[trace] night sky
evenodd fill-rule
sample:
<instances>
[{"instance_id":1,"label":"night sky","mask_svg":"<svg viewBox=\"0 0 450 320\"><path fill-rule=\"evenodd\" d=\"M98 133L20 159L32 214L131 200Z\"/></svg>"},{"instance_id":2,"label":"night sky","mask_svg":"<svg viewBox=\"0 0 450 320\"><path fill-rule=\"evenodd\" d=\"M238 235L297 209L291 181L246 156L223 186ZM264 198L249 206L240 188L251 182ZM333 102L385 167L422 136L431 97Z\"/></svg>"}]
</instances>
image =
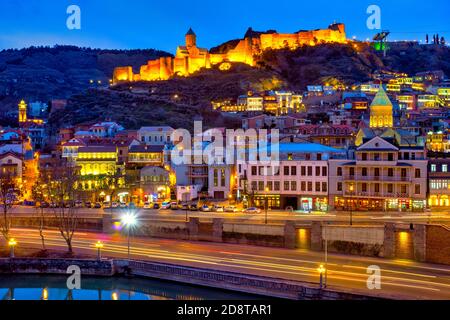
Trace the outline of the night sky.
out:
<instances>
[{"instance_id":1,"label":"night sky","mask_svg":"<svg viewBox=\"0 0 450 320\"><path fill-rule=\"evenodd\" d=\"M450 41L450 0L349 0L341 1L319 0L280 0L272 1L266 0L250 1L246 0L216 1L185 0L165 1L139 0L0 0L0 49L9 48L19 48L35 45L69 44L99 48L154 48L174 52L177 45L184 43L184 35L190 26L197 33L199 46L209 48L231 39L242 38L247 28L251 26L256 30L276 29L280 32L290 33L303 29L325 28L334 21L346 23L348 38L355 36L363 41L377 32L366 27L367 7L372 4L380 5L382 12L382 28L392 31L391 40L416 40L424 39L426 34L438 33ZM71 3L81 7L81 30L68 30L66 26L66 9Z\"/></svg>"}]
</instances>

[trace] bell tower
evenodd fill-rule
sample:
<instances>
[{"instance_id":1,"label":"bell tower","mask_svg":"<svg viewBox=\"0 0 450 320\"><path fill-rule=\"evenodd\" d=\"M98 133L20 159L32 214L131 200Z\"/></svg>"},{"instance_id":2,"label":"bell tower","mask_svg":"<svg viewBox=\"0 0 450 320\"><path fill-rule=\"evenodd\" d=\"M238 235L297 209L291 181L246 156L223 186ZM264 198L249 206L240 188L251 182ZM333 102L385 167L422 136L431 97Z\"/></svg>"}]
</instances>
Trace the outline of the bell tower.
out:
<instances>
[{"instance_id":1,"label":"bell tower","mask_svg":"<svg viewBox=\"0 0 450 320\"><path fill-rule=\"evenodd\" d=\"M370 107L370 128L393 128L393 106L382 85L380 85L380 88L373 101Z\"/></svg>"},{"instance_id":2,"label":"bell tower","mask_svg":"<svg viewBox=\"0 0 450 320\"><path fill-rule=\"evenodd\" d=\"M193 47L196 47L196 35L192 29L191 27L186 34L185 36L185 40L187 49L189 49Z\"/></svg>"},{"instance_id":3,"label":"bell tower","mask_svg":"<svg viewBox=\"0 0 450 320\"><path fill-rule=\"evenodd\" d=\"M18 105L18 109L19 113L18 119L19 123L25 123L27 120L27 105L24 100L21 100L19 104Z\"/></svg>"}]
</instances>

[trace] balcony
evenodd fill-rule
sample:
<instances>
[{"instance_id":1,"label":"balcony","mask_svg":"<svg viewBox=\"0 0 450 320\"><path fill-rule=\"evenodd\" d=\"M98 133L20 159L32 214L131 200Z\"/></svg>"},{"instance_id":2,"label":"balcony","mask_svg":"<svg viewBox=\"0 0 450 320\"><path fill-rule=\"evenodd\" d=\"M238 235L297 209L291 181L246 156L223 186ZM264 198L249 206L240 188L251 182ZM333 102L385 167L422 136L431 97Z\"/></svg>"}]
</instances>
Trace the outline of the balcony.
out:
<instances>
[{"instance_id":1,"label":"balcony","mask_svg":"<svg viewBox=\"0 0 450 320\"><path fill-rule=\"evenodd\" d=\"M408 177L394 176L377 176L371 175L367 176L355 175L347 175L343 176L344 181L350 181L348 182L356 181L354 182L364 181L371 182L369 181L378 182L412 182L412 178L407 176Z\"/></svg>"},{"instance_id":2,"label":"balcony","mask_svg":"<svg viewBox=\"0 0 450 320\"><path fill-rule=\"evenodd\" d=\"M353 192L347 191L343 193L345 197L351 197L358 198L356 197L375 198L411 198L411 196L409 193L393 192Z\"/></svg>"}]
</instances>

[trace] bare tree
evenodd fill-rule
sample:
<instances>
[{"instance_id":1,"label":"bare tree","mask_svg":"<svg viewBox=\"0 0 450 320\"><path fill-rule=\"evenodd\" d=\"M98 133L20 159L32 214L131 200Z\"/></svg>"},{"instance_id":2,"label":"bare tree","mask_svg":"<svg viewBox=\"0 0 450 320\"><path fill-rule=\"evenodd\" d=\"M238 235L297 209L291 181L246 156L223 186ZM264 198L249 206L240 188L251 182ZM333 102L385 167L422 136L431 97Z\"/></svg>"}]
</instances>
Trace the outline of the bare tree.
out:
<instances>
[{"instance_id":1,"label":"bare tree","mask_svg":"<svg viewBox=\"0 0 450 320\"><path fill-rule=\"evenodd\" d=\"M78 168L72 163L67 162L56 168L52 168L47 174L48 183L47 186L49 193L49 197L55 205L54 212L60 234L64 239L67 245L69 254L73 254L72 240L77 227L77 210L74 203L78 185Z\"/></svg>"},{"instance_id":2,"label":"bare tree","mask_svg":"<svg viewBox=\"0 0 450 320\"><path fill-rule=\"evenodd\" d=\"M2 214L0 221L0 231L7 242L10 238L11 220L11 211L14 201L14 195L15 181L13 175L9 172L0 172L0 203Z\"/></svg>"},{"instance_id":3,"label":"bare tree","mask_svg":"<svg viewBox=\"0 0 450 320\"><path fill-rule=\"evenodd\" d=\"M38 215L39 223L39 232L41 240L42 245L42 249L44 252L46 251L44 231L45 223L45 219L44 208L43 204L45 200L45 196L44 196L48 181L43 180L46 178L39 177L38 181L32 188L33 199L36 203L36 211Z\"/></svg>"}]
</instances>

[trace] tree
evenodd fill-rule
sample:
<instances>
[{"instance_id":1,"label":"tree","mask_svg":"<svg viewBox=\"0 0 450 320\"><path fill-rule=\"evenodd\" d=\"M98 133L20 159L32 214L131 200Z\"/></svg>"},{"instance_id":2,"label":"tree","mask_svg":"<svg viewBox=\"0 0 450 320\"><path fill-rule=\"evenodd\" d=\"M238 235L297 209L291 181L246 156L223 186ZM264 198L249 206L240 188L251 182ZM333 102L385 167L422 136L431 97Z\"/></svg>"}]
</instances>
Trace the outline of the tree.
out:
<instances>
[{"instance_id":1,"label":"tree","mask_svg":"<svg viewBox=\"0 0 450 320\"><path fill-rule=\"evenodd\" d=\"M445 45L446 43L445 38L443 37L441 37L441 41L440 39L441 45Z\"/></svg>"},{"instance_id":2,"label":"tree","mask_svg":"<svg viewBox=\"0 0 450 320\"><path fill-rule=\"evenodd\" d=\"M0 221L0 231L7 242L10 238L11 220L11 211L13 204L14 200L14 196L15 180L13 176L10 172L0 172L0 203L2 214Z\"/></svg>"},{"instance_id":3,"label":"tree","mask_svg":"<svg viewBox=\"0 0 450 320\"><path fill-rule=\"evenodd\" d=\"M426 34L426 44L429 44L429 36L430 35Z\"/></svg>"},{"instance_id":4,"label":"tree","mask_svg":"<svg viewBox=\"0 0 450 320\"><path fill-rule=\"evenodd\" d=\"M39 232L41 240L42 245L42 249L45 253L46 251L44 231L45 223L45 219L43 203L45 200L44 193L45 195L45 190L47 186L47 181L45 181L45 178L40 177L38 181L32 188L32 192L33 198L36 203L36 207L35 207L38 215L39 221Z\"/></svg>"},{"instance_id":5,"label":"tree","mask_svg":"<svg viewBox=\"0 0 450 320\"><path fill-rule=\"evenodd\" d=\"M78 173L79 169L72 163L66 162L59 167L53 168L46 172L47 186L49 193L49 197L56 207L54 208L55 218L57 222L58 229L61 235L64 239L67 245L69 254L73 254L72 240L77 227L77 210L74 203L77 191Z\"/></svg>"}]
</instances>

